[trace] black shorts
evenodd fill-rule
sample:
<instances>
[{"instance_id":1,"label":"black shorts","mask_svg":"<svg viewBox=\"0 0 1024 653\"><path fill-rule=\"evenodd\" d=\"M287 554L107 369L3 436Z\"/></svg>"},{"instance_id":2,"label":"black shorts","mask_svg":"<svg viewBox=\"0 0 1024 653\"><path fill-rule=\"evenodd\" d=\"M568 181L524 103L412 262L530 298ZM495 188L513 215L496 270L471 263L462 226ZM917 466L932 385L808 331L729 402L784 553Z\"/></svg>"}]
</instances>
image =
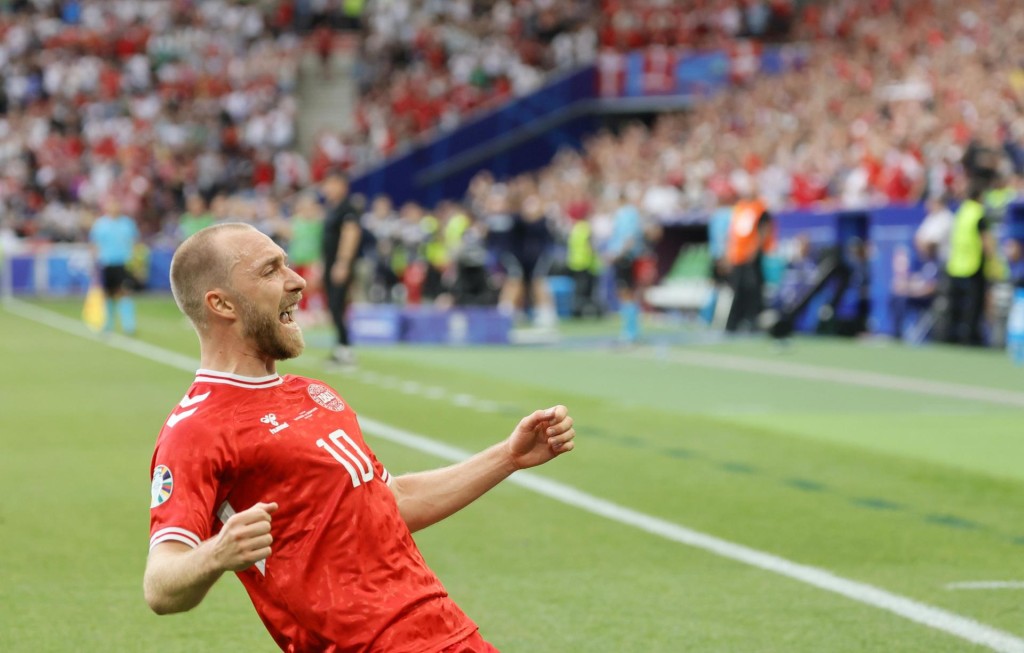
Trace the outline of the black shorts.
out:
<instances>
[{"instance_id":1,"label":"black shorts","mask_svg":"<svg viewBox=\"0 0 1024 653\"><path fill-rule=\"evenodd\" d=\"M615 276L616 284L619 289L635 290L637 286L635 268L635 259L617 259L614 264Z\"/></svg>"},{"instance_id":2,"label":"black shorts","mask_svg":"<svg viewBox=\"0 0 1024 653\"><path fill-rule=\"evenodd\" d=\"M114 295L131 288L131 277L124 265L111 265L101 267L101 281L104 292L108 295Z\"/></svg>"},{"instance_id":3,"label":"black shorts","mask_svg":"<svg viewBox=\"0 0 1024 653\"><path fill-rule=\"evenodd\" d=\"M552 264L552 258L549 253L545 252L538 255L515 255L514 258L516 265L515 271L510 271L510 275L520 279L526 284L530 284L536 279L542 279L548 277Z\"/></svg>"}]
</instances>

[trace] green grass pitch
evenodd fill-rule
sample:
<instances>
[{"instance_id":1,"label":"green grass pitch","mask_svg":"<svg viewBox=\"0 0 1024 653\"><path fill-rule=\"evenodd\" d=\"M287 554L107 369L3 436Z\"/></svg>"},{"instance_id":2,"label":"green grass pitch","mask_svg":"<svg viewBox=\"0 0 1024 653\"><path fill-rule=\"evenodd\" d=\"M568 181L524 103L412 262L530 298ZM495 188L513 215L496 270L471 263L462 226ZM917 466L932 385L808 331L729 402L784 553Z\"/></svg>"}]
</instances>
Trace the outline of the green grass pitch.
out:
<instances>
[{"instance_id":1,"label":"green grass pitch","mask_svg":"<svg viewBox=\"0 0 1024 653\"><path fill-rule=\"evenodd\" d=\"M322 365L324 334L313 331L308 353L280 370L325 378L362 415L463 449L477 450L505 436L523 413L556 403L568 404L577 422L578 450L537 473L630 509L914 599L1024 638L1024 589L949 589L951 583L1024 580L1024 373L998 352L800 340L781 353L762 340L687 347L677 342L625 351L596 346L489 348L363 348L357 374L330 373ZM148 540L149 460L160 424L191 382L189 373L110 346L98 338L78 337L0 308L0 544L0 652L56 651L276 651L235 578L224 578L199 608L185 615L157 618L143 604L141 582ZM416 536L429 563L487 638L506 652L746 652L983 651L987 649L857 601L665 539L506 483L458 515ZM168 298L148 298L140 303L141 341L196 359L195 338ZM442 465L443 460L368 434L368 440L393 474ZM563 326L563 333L581 343L616 328L610 324ZM78 301L36 303L47 312L78 319ZM903 379L901 389L872 387L873 374ZM800 376L809 369L827 371L826 378Z\"/></svg>"}]
</instances>

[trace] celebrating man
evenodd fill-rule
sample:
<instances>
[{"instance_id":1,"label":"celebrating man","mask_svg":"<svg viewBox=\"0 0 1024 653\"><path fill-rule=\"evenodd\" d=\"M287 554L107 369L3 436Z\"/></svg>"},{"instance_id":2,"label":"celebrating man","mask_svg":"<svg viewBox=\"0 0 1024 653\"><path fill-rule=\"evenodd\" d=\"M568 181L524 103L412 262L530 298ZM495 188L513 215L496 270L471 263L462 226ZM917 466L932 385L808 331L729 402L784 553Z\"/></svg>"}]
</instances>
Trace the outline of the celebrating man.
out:
<instances>
[{"instance_id":1,"label":"celebrating man","mask_svg":"<svg viewBox=\"0 0 1024 653\"><path fill-rule=\"evenodd\" d=\"M537 411L522 419L507 439L462 462L443 469L392 477L367 446L354 411L325 382L276 373L276 361L299 356L305 343L293 314L306 282L286 265L285 253L265 235L243 224L223 224L201 230L182 244L172 260L171 279L175 301L194 326L200 340L201 368L189 390L168 418L158 438L152 462L151 541L144 582L147 604L160 615L193 609L225 571L236 571L274 640L284 651L422 653L495 651L478 633L476 625L457 607L423 559L410 534L462 509L516 470L542 464L574 448L574 425L564 405Z\"/></svg>"}]
</instances>

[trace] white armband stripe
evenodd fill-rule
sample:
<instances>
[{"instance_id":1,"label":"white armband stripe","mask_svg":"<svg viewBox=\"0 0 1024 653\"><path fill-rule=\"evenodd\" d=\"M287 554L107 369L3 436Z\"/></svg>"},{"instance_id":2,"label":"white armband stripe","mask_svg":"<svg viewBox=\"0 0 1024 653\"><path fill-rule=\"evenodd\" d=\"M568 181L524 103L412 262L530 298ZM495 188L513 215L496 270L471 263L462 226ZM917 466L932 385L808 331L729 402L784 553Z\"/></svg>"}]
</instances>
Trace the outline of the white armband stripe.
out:
<instances>
[{"instance_id":1,"label":"white armband stripe","mask_svg":"<svg viewBox=\"0 0 1024 653\"><path fill-rule=\"evenodd\" d=\"M155 546L161 542L171 540L182 542L194 548L198 547L201 542L200 538L192 532L178 527L169 527L159 530L151 536L150 543L150 551Z\"/></svg>"}]
</instances>

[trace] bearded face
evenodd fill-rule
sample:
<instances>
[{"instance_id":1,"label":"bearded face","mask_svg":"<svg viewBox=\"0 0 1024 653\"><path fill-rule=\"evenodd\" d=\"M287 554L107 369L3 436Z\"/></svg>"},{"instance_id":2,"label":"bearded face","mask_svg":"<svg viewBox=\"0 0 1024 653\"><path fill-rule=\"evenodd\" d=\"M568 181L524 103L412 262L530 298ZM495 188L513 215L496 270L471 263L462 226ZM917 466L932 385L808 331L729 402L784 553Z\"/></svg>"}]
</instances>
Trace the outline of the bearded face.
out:
<instances>
[{"instance_id":1,"label":"bearded face","mask_svg":"<svg viewBox=\"0 0 1024 653\"><path fill-rule=\"evenodd\" d=\"M242 295L236 295L236 300L245 338L251 341L259 352L275 360L284 360L294 358L300 355L304 348L304 340L301 330L292 318L291 310L299 299L290 296L283 301L277 312L262 310Z\"/></svg>"}]
</instances>

